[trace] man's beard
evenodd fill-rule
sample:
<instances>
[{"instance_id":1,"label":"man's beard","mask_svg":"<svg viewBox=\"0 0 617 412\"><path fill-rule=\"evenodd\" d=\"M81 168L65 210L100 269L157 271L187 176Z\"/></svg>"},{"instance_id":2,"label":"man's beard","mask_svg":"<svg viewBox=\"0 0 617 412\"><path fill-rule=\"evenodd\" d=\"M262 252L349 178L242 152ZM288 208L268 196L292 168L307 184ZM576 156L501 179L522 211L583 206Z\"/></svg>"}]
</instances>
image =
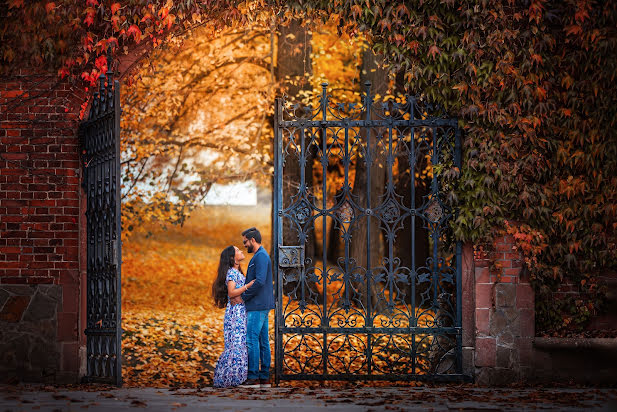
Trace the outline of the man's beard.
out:
<instances>
[{"instance_id":1,"label":"man's beard","mask_svg":"<svg viewBox=\"0 0 617 412\"><path fill-rule=\"evenodd\" d=\"M253 253L254 250L253 245L248 245L247 250L248 253Z\"/></svg>"}]
</instances>

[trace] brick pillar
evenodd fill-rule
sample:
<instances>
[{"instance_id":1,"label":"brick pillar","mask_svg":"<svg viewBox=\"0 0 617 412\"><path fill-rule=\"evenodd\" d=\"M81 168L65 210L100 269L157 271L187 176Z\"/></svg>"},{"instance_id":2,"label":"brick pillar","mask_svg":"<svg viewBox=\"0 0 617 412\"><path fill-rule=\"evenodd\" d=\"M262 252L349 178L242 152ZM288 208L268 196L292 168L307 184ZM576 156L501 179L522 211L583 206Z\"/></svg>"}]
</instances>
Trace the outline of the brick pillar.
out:
<instances>
[{"instance_id":1,"label":"brick pillar","mask_svg":"<svg viewBox=\"0 0 617 412\"><path fill-rule=\"evenodd\" d=\"M477 383L502 385L524 380L528 376L532 360L532 341L535 334L534 321L534 294L527 277L522 271L522 262L520 254L514 248L514 240L510 235L495 239L495 251L490 257L482 256L475 256L474 263L475 283L474 287L475 295L475 345L474 356L475 378ZM492 259L498 268L491 272L489 267Z\"/></svg>"},{"instance_id":2,"label":"brick pillar","mask_svg":"<svg viewBox=\"0 0 617 412\"><path fill-rule=\"evenodd\" d=\"M75 382L78 376L79 330L81 274L80 259L80 232L83 221L82 194L80 183L80 157L77 133L80 106L87 98L85 91L67 79L61 80L55 74L33 73L22 70L15 75L0 77L0 331L0 353L7 355L1 359L0 377L27 381Z\"/></svg>"}]
</instances>

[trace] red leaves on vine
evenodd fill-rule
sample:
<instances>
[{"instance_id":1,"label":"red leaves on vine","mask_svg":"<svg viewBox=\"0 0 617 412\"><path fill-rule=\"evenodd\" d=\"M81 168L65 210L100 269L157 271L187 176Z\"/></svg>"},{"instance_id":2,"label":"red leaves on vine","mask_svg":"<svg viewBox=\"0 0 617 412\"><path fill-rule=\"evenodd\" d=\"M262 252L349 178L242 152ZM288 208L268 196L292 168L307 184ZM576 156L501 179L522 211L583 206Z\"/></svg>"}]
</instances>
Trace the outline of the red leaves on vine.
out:
<instances>
[{"instance_id":1,"label":"red leaves on vine","mask_svg":"<svg viewBox=\"0 0 617 412\"><path fill-rule=\"evenodd\" d=\"M119 11L121 7L120 3L113 3L110 7L110 8L112 15L114 15Z\"/></svg>"},{"instance_id":2,"label":"red leaves on vine","mask_svg":"<svg viewBox=\"0 0 617 412\"><path fill-rule=\"evenodd\" d=\"M9 0L8 3L9 8L20 8L24 6L24 0Z\"/></svg>"},{"instance_id":3,"label":"red leaves on vine","mask_svg":"<svg viewBox=\"0 0 617 412\"><path fill-rule=\"evenodd\" d=\"M141 38L142 34L142 33L138 26L133 24L129 28L126 32L127 35L129 36L133 36L135 40L135 42L139 42Z\"/></svg>"},{"instance_id":4,"label":"red leaves on vine","mask_svg":"<svg viewBox=\"0 0 617 412\"><path fill-rule=\"evenodd\" d=\"M105 55L100 55L102 56L97 57L95 61L95 67L97 68L99 72L103 73L107 71L107 59Z\"/></svg>"},{"instance_id":5,"label":"red leaves on vine","mask_svg":"<svg viewBox=\"0 0 617 412\"><path fill-rule=\"evenodd\" d=\"M94 21L95 12L96 12L94 8L90 7L85 10L86 17L84 20L84 22L88 27L92 25Z\"/></svg>"}]
</instances>

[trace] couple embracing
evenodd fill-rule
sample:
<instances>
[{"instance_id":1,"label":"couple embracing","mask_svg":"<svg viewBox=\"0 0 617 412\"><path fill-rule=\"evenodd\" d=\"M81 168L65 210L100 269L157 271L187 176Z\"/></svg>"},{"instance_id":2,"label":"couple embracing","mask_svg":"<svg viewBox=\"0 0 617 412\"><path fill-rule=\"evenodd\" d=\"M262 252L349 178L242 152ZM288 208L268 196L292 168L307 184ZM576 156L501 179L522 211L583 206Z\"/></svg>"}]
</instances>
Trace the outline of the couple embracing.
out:
<instances>
[{"instance_id":1,"label":"couple embracing","mask_svg":"<svg viewBox=\"0 0 617 412\"><path fill-rule=\"evenodd\" d=\"M270 387L269 373L271 360L268 326L268 314L274 307L272 265L268 254L261 244L262 240L261 233L253 227L242 232L243 244L248 253L255 253L249 263L245 277L239 264L245 258L244 254L238 247L230 246L222 251L219 264L217 277L213 285L213 295L216 306L221 308L225 307L224 326L224 350L217 363L214 375L214 387Z\"/></svg>"}]
</instances>

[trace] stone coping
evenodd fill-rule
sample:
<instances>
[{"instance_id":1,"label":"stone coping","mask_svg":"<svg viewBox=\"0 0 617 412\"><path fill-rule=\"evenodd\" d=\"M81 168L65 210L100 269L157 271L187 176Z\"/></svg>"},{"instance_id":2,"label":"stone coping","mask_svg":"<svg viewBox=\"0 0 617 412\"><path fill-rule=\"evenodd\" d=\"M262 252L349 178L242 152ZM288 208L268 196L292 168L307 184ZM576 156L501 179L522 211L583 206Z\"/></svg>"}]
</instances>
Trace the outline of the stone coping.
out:
<instances>
[{"instance_id":1,"label":"stone coping","mask_svg":"<svg viewBox=\"0 0 617 412\"><path fill-rule=\"evenodd\" d=\"M540 349L561 349L568 350L591 349L602 350L617 351L617 338L568 338L546 337L535 337L533 341L533 347Z\"/></svg>"}]
</instances>

